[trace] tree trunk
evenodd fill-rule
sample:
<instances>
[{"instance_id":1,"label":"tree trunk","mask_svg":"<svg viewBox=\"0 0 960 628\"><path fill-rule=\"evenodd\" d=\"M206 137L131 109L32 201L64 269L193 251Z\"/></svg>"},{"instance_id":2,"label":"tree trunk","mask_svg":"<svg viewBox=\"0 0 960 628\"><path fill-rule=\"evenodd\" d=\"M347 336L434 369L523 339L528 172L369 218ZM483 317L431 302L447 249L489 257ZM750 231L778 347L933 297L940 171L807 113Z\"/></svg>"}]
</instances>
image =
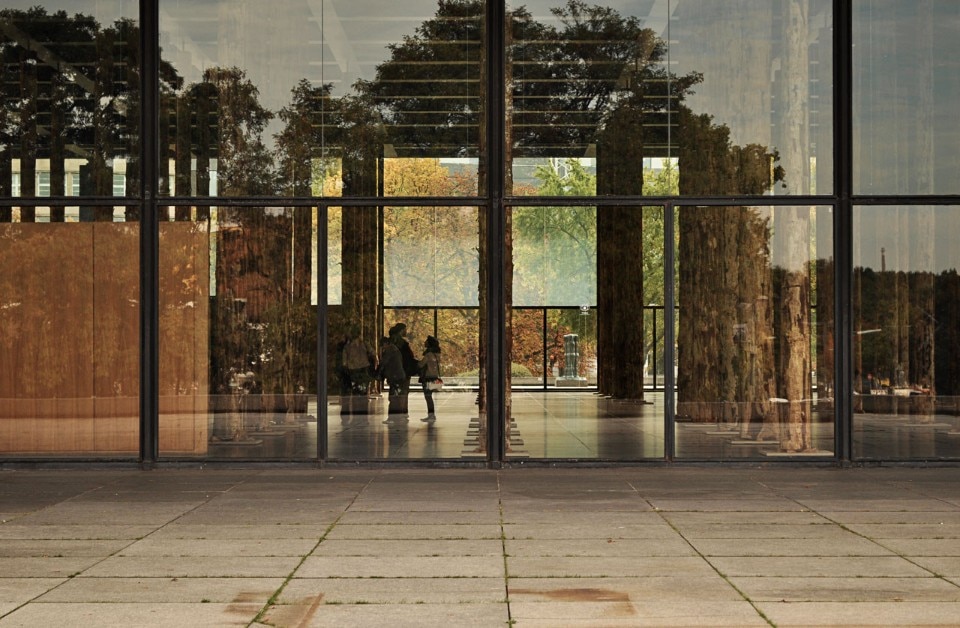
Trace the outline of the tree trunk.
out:
<instances>
[{"instance_id":1,"label":"tree trunk","mask_svg":"<svg viewBox=\"0 0 960 628\"><path fill-rule=\"evenodd\" d=\"M643 400L644 396L643 366L645 353L643 319L644 294L643 251L643 212L640 206L598 207L597 216L597 324L598 392L614 398ZM600 136L597 148L597 191L599 195L643 195L643 127L642 108L628 103L612 114Z\"/></svg>"},{"instance_id":2,"label":"tree trunk","mask_svg":"<svg viewBox=\"0 0 960 628\"><path fill-rule=\"evenodd\" d=\"M783 273L780 289L779 308L780 365L779 373L782 395L787 401L785 421L786 432L780 435L781 448L789 453L813 449L812 432L810 305L811 279L809 253L811 230L810 208L776 208L775 220L778 248L777 262ZM782 108L781 127L781 152L784 168L788 175L785 184L787 194L809 194L808 124L806 115L809 108L809 64L807 48L808 10L807 0L785 0L784 8L781 95Z\"/></svg>"}]
</instances>

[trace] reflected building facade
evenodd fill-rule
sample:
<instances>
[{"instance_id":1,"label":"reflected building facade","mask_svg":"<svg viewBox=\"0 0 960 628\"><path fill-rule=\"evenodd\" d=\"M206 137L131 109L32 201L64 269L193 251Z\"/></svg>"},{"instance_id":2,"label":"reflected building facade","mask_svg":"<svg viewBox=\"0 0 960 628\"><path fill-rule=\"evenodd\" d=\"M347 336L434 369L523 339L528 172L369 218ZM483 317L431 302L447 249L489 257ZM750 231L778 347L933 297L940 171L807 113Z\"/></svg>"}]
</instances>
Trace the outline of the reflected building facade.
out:
<instances>
[{"instance_id":1,"label":"reflected building facade","mask_svg":"<svg viewBox=\"0 0 960 628\"><path fill-rule=\"evenodd\" d=\"M363 1L61 0L0 3L0 461L95 460L250 460L342 462L417 461L494 465L532 462L960 460L960 316L958 171L959 6L948 0L633 0L617 2L468 0ZM432 394L438 420L428 422L418 361L429 336L440 340L443 389ZM386 385L391 352L407 345L412 356L400 387Z\"/></svg>"}]
</instances>

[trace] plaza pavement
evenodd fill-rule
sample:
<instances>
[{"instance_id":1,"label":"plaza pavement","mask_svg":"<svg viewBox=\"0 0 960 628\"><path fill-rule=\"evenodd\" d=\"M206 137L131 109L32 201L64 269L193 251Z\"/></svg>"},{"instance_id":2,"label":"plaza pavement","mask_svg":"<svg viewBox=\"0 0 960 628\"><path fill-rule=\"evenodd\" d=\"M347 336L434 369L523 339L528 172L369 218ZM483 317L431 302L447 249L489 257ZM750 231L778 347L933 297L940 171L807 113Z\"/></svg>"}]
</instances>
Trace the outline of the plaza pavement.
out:
<instances>
[{"instance_id":1,"label":"plaza pavement","mask_svg":"<svg viewBox=\"0 0 960 628\"><path fill-rule=\"evenodd\" d=\"M615 468L520 468L502 469L191 468L143 470L127 468L0 469L0 626L177 626L443 626L934 626L960 626L960 468L641 467Z\"/></svg>"}]
</instances>

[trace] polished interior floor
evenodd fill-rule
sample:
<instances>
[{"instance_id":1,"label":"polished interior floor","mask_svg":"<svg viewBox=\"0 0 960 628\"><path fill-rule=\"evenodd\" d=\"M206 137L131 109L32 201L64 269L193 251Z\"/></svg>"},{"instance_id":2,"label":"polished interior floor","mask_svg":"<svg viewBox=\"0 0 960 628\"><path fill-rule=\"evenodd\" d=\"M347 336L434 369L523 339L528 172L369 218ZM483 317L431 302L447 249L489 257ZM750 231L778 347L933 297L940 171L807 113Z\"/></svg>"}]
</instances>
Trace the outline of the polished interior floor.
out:
<instances>
[{"instance_id":1,"label":"polished interior floor","mask_svg":"<svg viewBox=\"0 0 960 628\"><path fill-rule=\"evenodd\" d=\"M512 420L507 431L507 459L512 460L530 459L635 461L664 459L665 454L664 425L664 397L662 392L649 393L644 401L613 400L589 391L514 391L512 398ZM333 397L328 407L328 459L335 460L485 459L476 403L476 393L472 391L445 391L435 395L438 420L433 424L421 422L427 409L421 392L411 391L409 421L383 422L388 418L386 397L372 397L352 406ZM676 423L677 458L694 460L777 459L795 456L833 458L833 426L831 417L816 417L813 430L816 449L802 454L782 454L776 441L758 441L745 438L739 426L714 423Z\"/></svg>"},{"instance_id":2,"label":"polished interior floor","mask_svg":"<svg viewBox=\"0 0 960 628\"><path fill-rule=\"evenodd\" d=\"M197 415L189 412L161 415L161 460L176 459L310 461L320 456L327 461L463 461L485 463L487 436L479 421L476 390L453 388L435 394L437 421L433 423L422 422L427 410L421 390L410 391L408 420L387 422L388 399L384 396L355 397L345 405L335 396L328 402L326 439L322 444L317 435L321 418L316 402L310 399L304 412L255 411L246 404L237 404L238 411ZM666 458L664 393L649 391L643 401L613 400L587 390L515 390L511 397L512 420L506 430L506 461L545 460L568 461L654 461ZM960 460L960 398L937 397L934 413L909 412L900 407L854 413L851 435L853 460ZM834 459L834 409L828 402L814 409L810 430L813 446L805 452L783 452L777 439L758 440L760 424L676 421L674 458L679 461L756 461ZM169 425L181 425L206 419L208 428L198 438L179 440L196 445L192 451L173 447ZM0 453L0 459L76 458L76 453L57 453L19 450ZM136 451L104 451L96 453L103 459L127 459L136 456ZM136 425L135 416L121 420L122 425Z\"/></svg>"}]
</instances>

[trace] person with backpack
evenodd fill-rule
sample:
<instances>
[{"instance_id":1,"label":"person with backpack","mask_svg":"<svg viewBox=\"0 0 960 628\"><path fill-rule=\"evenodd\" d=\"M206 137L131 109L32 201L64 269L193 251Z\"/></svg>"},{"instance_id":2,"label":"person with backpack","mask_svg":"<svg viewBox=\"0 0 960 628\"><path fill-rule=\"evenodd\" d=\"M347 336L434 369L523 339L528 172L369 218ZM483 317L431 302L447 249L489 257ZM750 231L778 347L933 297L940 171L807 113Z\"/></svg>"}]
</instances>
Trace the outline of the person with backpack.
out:
<instances>
[{"instance_id":1,"label":"person with backpack","mask_svg":"<svg viewBox=\"0 0 960 628\"><path fill-rule=\"evenodd\" d=\"M341 351L341 362L343 371L345 375L346 393L341 399L341 414L366 414L367 388L372 379L371 371L376 358L360 336L358 329L352 328L349 333ZM356 403L361 394L364 404Z\"/></svg>"}]
</instances>

